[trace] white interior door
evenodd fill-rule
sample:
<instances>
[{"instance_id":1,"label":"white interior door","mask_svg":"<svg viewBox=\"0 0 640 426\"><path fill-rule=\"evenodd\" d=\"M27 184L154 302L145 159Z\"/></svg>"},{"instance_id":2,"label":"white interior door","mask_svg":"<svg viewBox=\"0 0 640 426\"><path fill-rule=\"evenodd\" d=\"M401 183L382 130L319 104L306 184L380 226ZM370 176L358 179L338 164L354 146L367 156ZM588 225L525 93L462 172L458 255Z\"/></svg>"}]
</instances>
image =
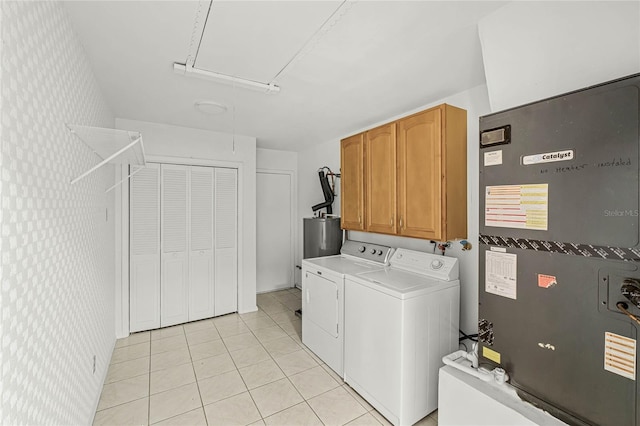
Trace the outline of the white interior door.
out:
<instances>
[{"instance_id":1,"label":"white interior door","mask_svg":"<svg viewBox=\"0 0 640 426\"><path fill-rule=\"evenodd\" d=\"M237 311L238 279L237 266L238 262L237 237L237 218L238 214L237 199L237 169L215 168L215 205L214 209L215 223L215 280L215 316Z\"/></svg>"},{"instance_id":2,"label":"white interior door","mask_svg":"<svg viewBox=\"0 0 640 426\"><path fill-rule=\"evenodd\" d=\"M294 268L293 252L292 209L292 175L288 173L264 172L258 172L257 181L257 292L260 293L293 286Z\"/></svg>"},{"instance_id":3,"label":"white interior door","mask_svg":"<svg viewBox=\"0 0 640 426\"><path fill-rule=\"evenodd\" d=\"M152 329L160 327L160 168L158 164L149 164L138 172L130 179L130 331L133 332Z\"/></svg>"},{"instance_id":4,"label":"white interior door","mask_svg":"<svg viewBox=\"0 0 640 426\"><path fill-rule=\"evenodd\" d=\"M193 321L214 316L214 277L213 232L213 215L214 169L210 167L191 166L189 170L190 176L189 207L190 213L190 245L189 262L190 266L189 273L189 321Z\"/></svg>"},{"instance_id":5,"label":"white interior door","mask_svg":"<svg viewBox=\"0 0 640 426\"><path fill-rule=\"evenodd\" d=\"M188 190L188 167L175 165L161 164L161 245L162 249L161 260L161 327L188 322L188 285L189 281L188 266L188 235L189 223L187 198Z\"/></svg>"}]
</instances>

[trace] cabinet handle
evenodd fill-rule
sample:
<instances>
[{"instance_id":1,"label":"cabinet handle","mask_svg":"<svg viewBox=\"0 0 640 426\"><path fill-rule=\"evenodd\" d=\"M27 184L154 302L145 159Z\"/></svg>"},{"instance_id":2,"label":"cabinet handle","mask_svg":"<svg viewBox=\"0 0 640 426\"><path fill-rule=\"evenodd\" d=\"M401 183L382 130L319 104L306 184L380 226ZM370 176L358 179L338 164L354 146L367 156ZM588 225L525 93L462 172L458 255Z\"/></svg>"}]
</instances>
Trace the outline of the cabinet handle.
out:
<instances>
[{"instance_id":1,"label":"cabinet handle","mask_svg":"<svg viewBox=\"0 0 640 426\"><path fill-rule=\"evenodd\" d=\"M401 229L403 226L403 221L402 217L400 217L399 221L399 225Z\"/></svg>"},{"instance_id":2,"label":"cabinet handle","mask_svg":"<svg viewBox=\"0 0 640 426\"><path fill-rule=\"evenodd\" d=\"M359 214L358 219L359 225L361 222L361 217Z\"/></svg>"},{"instance_id":3,"label":"cabinet handle","mask_svg":"<svg viewBox=\"0 0 640 426\"><path fill-rule=\"evenodd\" d=\"M391 217L390 220L390 226L393 226L393 217Z\"/></svg>"}]
</instances>

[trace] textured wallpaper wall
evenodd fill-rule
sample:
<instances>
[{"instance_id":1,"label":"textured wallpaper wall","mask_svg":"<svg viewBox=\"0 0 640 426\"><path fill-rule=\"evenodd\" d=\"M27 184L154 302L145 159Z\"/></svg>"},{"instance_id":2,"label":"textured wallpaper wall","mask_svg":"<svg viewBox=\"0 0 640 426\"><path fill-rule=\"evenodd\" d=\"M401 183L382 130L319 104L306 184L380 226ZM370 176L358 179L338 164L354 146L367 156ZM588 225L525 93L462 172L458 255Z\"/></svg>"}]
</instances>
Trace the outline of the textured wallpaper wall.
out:
<instances>
[{"instance_id":1,"label":"textured wallpaper wall","mask_svg":"<svg viewBox=\"0 0 640 426\"><path fill-rule=\"evenodd\" d=\"M114 252L113 197L103 192L113 182L113 169L104 169L72 186L69 180L98 162L96 156L65 129L65 122L113 128L115 120L104 101L85 56L61 4L53 2L18 2L0 1L2 47L1 68L1 219L1 366L0 377L2 389L0 412L0 424L90 424L114 343ZM94 353L97 360L96 373L92 372Z\"/></svg>"}]
</instances>

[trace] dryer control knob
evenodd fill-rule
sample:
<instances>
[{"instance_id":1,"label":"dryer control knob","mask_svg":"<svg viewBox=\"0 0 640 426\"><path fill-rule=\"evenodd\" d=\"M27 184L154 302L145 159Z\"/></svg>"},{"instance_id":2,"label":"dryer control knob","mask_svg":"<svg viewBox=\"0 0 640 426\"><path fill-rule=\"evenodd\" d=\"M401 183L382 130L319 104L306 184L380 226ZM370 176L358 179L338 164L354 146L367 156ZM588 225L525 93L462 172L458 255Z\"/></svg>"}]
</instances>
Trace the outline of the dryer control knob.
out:
<instances>
[{"instance_id":1,"label":"dryer control knob","mask_svg":"<svg viewBox=\"0 0 640 426\"><path fill-rule=\"evenodd\" d=\"M365 251L365 247L364 246L360 246L358 249L359 252L362 253Z\"/></svg>"},{"instance_id":2,"label":"dryer control knob","mask_svg":"<svg viewBox=\"0 0 640 426\"><path fill-rule=\"evenodd\" d=\"M383 251L382 253L382 250L378 249L380 250L377 250L377 254L380 255L382 255Z\"/></svg>"},{"instance_id":3,"label":"dryer control knob","mask_svg":"<svg viewBox=\"0 0 640 426\"><path fill-rule=\"evenodd\" d=\"M375 254L376 253L376 249L371 249L370 252L371 254Z\"/></svg>"},{"instance_id":4,"label":"dryer control knob","mask_svg":"<svg viewBox=\"0 0 640 426\"><path fill-rule=\"evenodd\" d=\"M444 263L440 260L439 260L436 259L431 262L431 268L435 270L437 270L443 267L444 265Z\"/></svg>"}]
</instances>

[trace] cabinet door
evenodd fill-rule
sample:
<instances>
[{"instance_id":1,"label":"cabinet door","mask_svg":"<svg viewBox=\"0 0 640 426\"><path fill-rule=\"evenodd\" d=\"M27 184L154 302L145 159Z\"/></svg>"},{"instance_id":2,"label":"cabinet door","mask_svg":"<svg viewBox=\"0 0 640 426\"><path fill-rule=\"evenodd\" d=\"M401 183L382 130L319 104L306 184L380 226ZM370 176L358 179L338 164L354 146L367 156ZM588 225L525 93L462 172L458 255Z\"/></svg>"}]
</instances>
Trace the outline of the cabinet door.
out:
<instances>
[{"instance_id":1,"label":"cabinet door","mask_svg":"<svg viewBox=\"0 0 640 426\"><path fill-rule=\"evenodd\" d=\"M395 217L396 209L396 123L391 123L366 132L365 137L365 177L366 199L365 213L366 221L366 230L370 232L389 233L396 234L396 221Z\"/></svg>"},{"instance_id":2,"label":"cabinet door","mask_svg":"<svg viewBox=\"0 0 640 426\"><path fill-rule=\"evenodd\" d=\"M441 121L442 113L440 109L432 109L398 121L398 171L399 235L440 240L442 236L442 184Z\"/></svg>"},{"instance_id":3,"label":"cabinet door","mask_svg":"<svg viewBox=\"0 0 640 426\"><path fill-rule=\"evenodd\" d=\"M216 168L215 173L215 306L215 316L237 311L238 277L237 232L237 218L238 214L237 201L237 169Z\"/></svg>"},{"instance_id":4,"label":"cabinet door","mask_svg":"<svg viewBox=\"0 0 640 426\"><path fill-rule=\"evenodd\" d=\"M213 190L214 168L194 166L189 168L190 180L189 200L190 220L189 285L188 295L189 299L189 321L193 321L214 316L214 266L213 243Z\"/></svg>"},{"instance_id":5,"label":"cabinet door","mask_svg":"<svg viewBox=\"0 0 640 426\"><path fill-rule=\"evenodd\" d=\"M130 185L130 330L132 332L154 329L160 327L160 191L160 168L158 164L149 164L131 178Z\"/></svg>"},{"instance_id":6,"label":"cabinet door","mask_svg":"<svg viewBox=\"0 0 640 426\"><path fill-rule=\"evenodd\" d=\"M188 322L188 240L188 215L187 211L188 175L186 166L168 165L162 164L161 169L161 177L162 181L161 190L162 195L161 204L161 238L162 244L161 267L161 327Z\"/></svg>"},{"instance_id":7,"label":"cabinet door","mask_svg":"<svg viewBox=\"0 0 640 426\"><path fill-rule=\"evenodd\" d=\"M356 230L360 231L364 229L364 183L363 179L364 173L364 134L358 134L345 139L341 141L341 226L343 229Z\"/></svg>"}]
</instances>

